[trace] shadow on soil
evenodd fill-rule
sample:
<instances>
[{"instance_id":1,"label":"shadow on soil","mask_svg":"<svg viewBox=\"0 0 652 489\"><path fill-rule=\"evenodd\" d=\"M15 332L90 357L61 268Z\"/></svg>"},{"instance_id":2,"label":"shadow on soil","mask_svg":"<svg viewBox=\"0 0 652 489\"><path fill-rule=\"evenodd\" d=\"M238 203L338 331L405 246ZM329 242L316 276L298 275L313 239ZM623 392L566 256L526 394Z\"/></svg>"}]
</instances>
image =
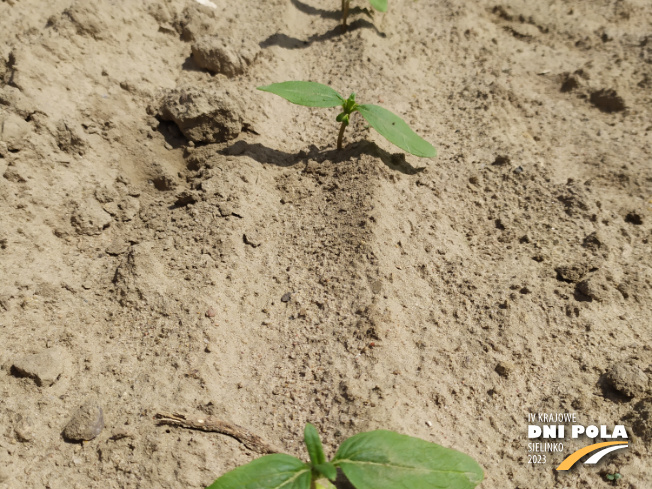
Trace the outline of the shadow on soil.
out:
<instances>
[{"instance_id":1,"label":"shadow on soil","mask_svg":"<svg viewBox=\"0 0 652 489\"><path fill-rule=\"evenodd\" d=\"M359 19L349 24L346 28L341 25L336 26L322 34L316 34L311 36L306 40L301 40L282 33L276 33L270 36L259 44L261 48L265 48L276 45L285 49L301 49L306 48L316 42L323 42L340 36L349 31L353 31L364 28L374 29L380 37L385 37L386 35L378 30L374 24L364 19Z\"/></svg>"},{"instance_id":2,"label":"shadow on soil","mask_svg":"<svg viewBox=\"0 0 652 489\"><path fill-rule=\"evenodd\" d=\"M301 12L310 15L319 16L326 19L335 19L339 21L342 19L342 10L337 10L333 11L316 8L306 4L298 0L290 0L294 7ZM373 20L373 15L372 11L366 8L358 7L349 8L349 16L352 16L360 14L364 14Z\"/></svg>"},{"instance_id":3,"label":"shadow on soil","mask_svg":"<svg viewBox=\"0 0 652 489\"><path fill-rule=\"evenodd\" d=\"M367 141L360 141L348 144L342 150L332 149L321 149L312 144L308 151L301 151L297 154L285 152L271 148L258 143L249 143L243 140L239 140L223 150L223 154L233 156L247 156L262 164L271 164L283 167L293 166L299 163L306 163L311 160L321 163L325 161L331 161L335 163L357 158L364 154L377 157L390 169L408 175L412 175L422 172L426 167L416 168L407 162L403 153L389 153L378 147L375 143Z\"/></svg>"}]
</instances>

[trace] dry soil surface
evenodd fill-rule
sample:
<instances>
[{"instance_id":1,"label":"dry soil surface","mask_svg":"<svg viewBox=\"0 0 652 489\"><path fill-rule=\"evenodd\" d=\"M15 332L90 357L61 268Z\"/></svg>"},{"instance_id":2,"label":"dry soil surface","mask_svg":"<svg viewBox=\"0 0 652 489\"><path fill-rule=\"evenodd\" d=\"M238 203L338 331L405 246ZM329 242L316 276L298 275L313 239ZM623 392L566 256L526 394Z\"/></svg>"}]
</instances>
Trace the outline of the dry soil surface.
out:
<instances>
[{"instance_id":1,"label":"dry soil surface","mask_svg":"<svg viewBox=\"0 0 652 489\"><path fill-rule=\"evenodd\" d=\"M339 0L215 0L204 6L194 0L127 1L1 0L0 19L0 488L204 488L222 473L261 455L230 436L156 424L156 413L175 412L236 423L286 452L305 458L301 431L308 420L322 431L327 452L357 432L385 427L467 452L486 469L482 488L607 488L606 473L621 473L621 488L652 488L652 259L652 4L647 0L391 0L389 13L370 15L366 1L354 1L347 31L339 25ZM354 116L342 151L336 151L336 109L306 109L254 88L287 80L313 80L394 111L440 151L432 160L405 155ZM548 453L546 464L528 464L527 413L575 413L580 424L626 425L631 444L594 467L580 464L564 474L553 470L567 454L598 439L565 440L563 453Z\"/></svg>"}]
</instances>

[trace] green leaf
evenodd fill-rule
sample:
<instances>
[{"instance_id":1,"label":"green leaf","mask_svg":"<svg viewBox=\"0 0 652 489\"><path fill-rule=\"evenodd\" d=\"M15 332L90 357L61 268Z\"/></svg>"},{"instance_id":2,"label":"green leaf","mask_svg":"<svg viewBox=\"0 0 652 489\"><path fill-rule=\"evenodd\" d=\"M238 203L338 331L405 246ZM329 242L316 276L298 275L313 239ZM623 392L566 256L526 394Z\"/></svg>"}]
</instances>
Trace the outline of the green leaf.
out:
<instances>
[{"instance_id":1,"label":"green leaf","mask_svg":"<svg viewBox=\"0 0 652 489\"><path fill-rule=\"evenodd\" d=\"M386 12L388 7L388 0L369 0L369 1L373 8L377 10L382 12Z\"/></svg>"},{"instance_id":2,"label":"green leaf","mask_svg":"<svg viewBox=\"0 0 652 489\"><path fill-rule=\"evenodd\" d=\"M389 141L404 150L416 156L423 157L432 157L436 156L436 149L429 143L416 134L402 119L386 109L375 105L366 104L357 106L356 110L366 119L373 128Z\"/></svg>"},{"instance_id":3,"label":"green leaf","mask_svg":"<svg viewBox=\"0 0 652 489\"><path fill-rule=\"evenodd\" d=\"M274 454L264 456L224 474L206 489L310 489L311 476L311 467L296 458L285 454Z\"/></svg>"},{"instance_id":4,"label":"green leaf","mask_svg":"<svg viewBox=\"0 0 652 489\"><path fill-rule=\"evenodd\" d=\"M445 488L450 489L471 489L483 480L483 469L470 457L460 452L437 445L421 439L399 434L391 431L378 430L356 435L348 439L340 446L332 463L340 467L351 483L358 489L394 489L398 488L423 489Z\"/></svg>"},{"instance_id":5,"label":"green leaf","mask_svg":"<svg viewBox=\"0 0 652 489\"><path fill-rule=\"evenodd\" d=\"M323 464L326 460L324 453L322 444L318 433L315 427L311 424L307 422L304 432L304 441L305 441L312 465L317 466Z\"/></svg>"},{"instance_id":6,"label":"green leaf","mask_svg":"<svg viewBox=\"0 0 652 489\"><path fill-rule=\"evenodd\" d=\"M316 82L294 81L286 81L288 82L277 83L262 87L258 87L258 90L269 92L278 95L295 104L312 107L333 107L342 105L345 100L333 89L325 85Z\"/></svg>"},{"instance_id":7,"label":"green leaf","mask_svg":"<svg viewBox=\"0 0 652 489\"><path fill-rule=\"evenodd\" d=\"M337 476L337 469L331 462L326 462L319 465L314 466L314 469L318 471L322 475L326 477L331 480L335 480Z\"/></svg>"}]
</instances>

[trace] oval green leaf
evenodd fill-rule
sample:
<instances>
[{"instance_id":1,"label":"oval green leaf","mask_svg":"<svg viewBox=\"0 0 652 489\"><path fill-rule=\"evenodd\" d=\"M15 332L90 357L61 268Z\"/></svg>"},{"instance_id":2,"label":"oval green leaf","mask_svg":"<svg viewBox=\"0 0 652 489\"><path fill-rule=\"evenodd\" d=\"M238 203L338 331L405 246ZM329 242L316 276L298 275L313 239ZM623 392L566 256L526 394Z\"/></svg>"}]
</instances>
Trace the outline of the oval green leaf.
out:
<instances>
[{"instance_id":1,"label":"oval green leaf","mask_svg":"<svg viewBox=\"0 0 652 489\"><path fill-rule=\"evenodd\" d=\"M333 107L343 105L344 99L333 89L325 85L316 82L294 81L286 81L288 82L277 83L262 87L258 87L258 90L269 92L280 96L292 103L299 105L311 107Z\"/></svg>"},{"instance_id":2,"label":"oval green leaf","mask_svg":"<svg viewBox=\"0 0 652 489\"><path fill-rule=\"evenodd\" d=\"M373 8L381 12L386 12L388 8L388 0L369 0L369 1Z\"/></svg>"},{"instance_id":3,"label":"oval green leaf","mask_svg":"<svg viewBox=\"0 0 652 489\"><path fill-rule=\"evenodd\" d=\"M284 454L273 454L264 456L224 474L206 489L310 489L311 475L311 467L297 458Z\"/></svg>"},{"instance_id":4,"label":"oval green leaf","mask_svg":"<svg viewBox=\"0 0 652 489\"><path fill-rule=\"evenodd\" d=\"M322 464L326 461L321 441L316 428L311 424L307 422L304 432L304 440L308 450L311 462L313 466L318 466Z\"/></svg>"},{"instance_id":5,"label":"oval green leaf","mask_svg":"<svg viewBox=\"0 0 652 489\"><path fill-rule=\"evenodd\" d=\"M375 105L366 104L357 106L357 110L369 123L378 132L389 141L404 150L416 156L423 157L432 157L436 156L436 149L429 143L416 134L401 118L386 109Z\"/></svg>"},{"instance_id":6,"label":"oval green leaf","mask_svg":"<svg viewBox=\"0 0 652 489\"><path fill-rule=\"evenodd\" d=\"M472 458L462 453L421 439L399 434L391 431L378 430L356 435L346 440L340 447L332 463L340 467L351 483L358 489L393 489L397 488L424 489L444 488L449 489L471 489L483 480L483 470Z\"/></svg>"}]
</instances>

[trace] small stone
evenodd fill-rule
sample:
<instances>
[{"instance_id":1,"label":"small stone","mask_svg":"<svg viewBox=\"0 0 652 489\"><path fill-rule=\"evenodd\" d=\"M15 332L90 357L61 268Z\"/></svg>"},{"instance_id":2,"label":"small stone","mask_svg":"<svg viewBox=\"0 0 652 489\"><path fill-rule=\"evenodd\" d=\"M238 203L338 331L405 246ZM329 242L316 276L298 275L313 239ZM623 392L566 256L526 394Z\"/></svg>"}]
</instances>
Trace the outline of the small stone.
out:
<instances>
[{"instance_id":1,"label":"small stone","mask_svg":"<svg viewBox=\"0 0 652 489\"><path fill-rule=\"evenodd\" d=\"M243 239L244 243L249 245L255 248L259 247L263 243L263 239L261 235L258 231L251 230L243 234Z\"/></svg>"},{"instance_id":2,"label":"small stone","mask_svg":"<svg viewBox=\"0 0 652 489\"><path fill-rule=\"evenodd\" d=\"M207 309L205 313L205 317L210 318L212 318L216 316L216 312L214 308L211 307Z\"/></svg>"},{"instance_id":3,"label":"small stone","mask_svg":"<svg viewBox=\"0 0 652 489\"><path fill-rule=\"evenodd\" d=\"M27 136L31 130L31 124L19 116L13 113L8 113L0 122L0 140L6 142L8 149L17 151L23 149L25 146L25 141Z\"/></svg>"},{"instance_id":4,"label":"small stone","mask_svg":"<svg viewBox=\"0 0 652 489\"><path fill-rule=\"evenodd\" d=\"M291 299L291 294L292 293L288 292L281 297L281 301L285 303L289 302Z\"/></svg>"},{"instance_id":5,"label":"small stone","mask_svg":"<svg viewBox=\"0 0 652 489\"><path fill-rule=\"evenodd\" d=\"M19 415L19 418L14 426L14 430L17 440L23 442L27 442L32 441L35 436L33 430L34 426L30 418L26 416Z\"/></svg>"},{"instance_id":6,"label":"small stone","mask_svg":"<svg viewBox=\"0 0 652 489\"><path fill-rule=\"evenodd\" d=\"M39 353L25 356L18 359L14 362L11 368L12 375L32 378L38 386L48 387L55 383L59 378L63 370L63 354L61 350L57 348L52 348Z\"/></svg>"},{"instance_id":7,"label":"small stone","mask_svg":"<svg viewBox=\"0 0 652 489\"><path fill-rule=\"evenodd\" d=\"M638 366L622 362L614 365L607 371L605 378L606 383L617 392L629 398L639 397L647 392L649 381L648 377Z\"/></svg>"},{"instance_id":8,"label":"small stone","mask_svg":"<svg viewBox=\"0 0 652 489\"><path fill-rule=\"evenodd\" d=\"M374 294L379 294L382 290L382 285L383 285L381 280L375 280L371 285L371 289Z\"/></svg>"},{"instance_id":9,"label":"small stone","mask_svg":"<svg viewBox=\"0 0 652 489\"><path fill-rule=\"evenodd\" d=\"M496 365L495 370L499 375L503 377L508 378L514 369L514 365L510 362L500 362Z\"/></svg>"},{"instance_id":10,"label":"small stone","mask_svg":"<svg viewBox=\"0 0 652 489\"><path fill-rule=\"evenodd\" d=\"M65 439L72 441L88 441L97 437L104 427L104 420L102 407L95 400L89 400L84 403L73 415L64 429L62 433Z\"/></svg>"},{"instance_id":11,"label":"small stone","mask_svg":"<svg viewBox=\"0 0 652 489\"><path fill-rule=\"evenodd\" d=\"M218 203L218 209L222 217L230 217L228 216L243 217L239 207L237 205L230 202Z\"/></svg>"}]
</instances>

